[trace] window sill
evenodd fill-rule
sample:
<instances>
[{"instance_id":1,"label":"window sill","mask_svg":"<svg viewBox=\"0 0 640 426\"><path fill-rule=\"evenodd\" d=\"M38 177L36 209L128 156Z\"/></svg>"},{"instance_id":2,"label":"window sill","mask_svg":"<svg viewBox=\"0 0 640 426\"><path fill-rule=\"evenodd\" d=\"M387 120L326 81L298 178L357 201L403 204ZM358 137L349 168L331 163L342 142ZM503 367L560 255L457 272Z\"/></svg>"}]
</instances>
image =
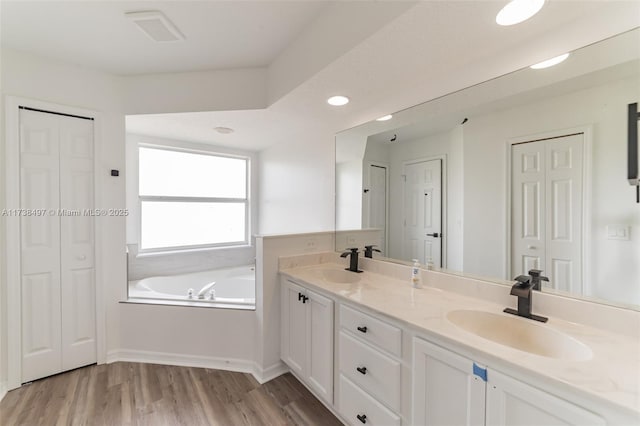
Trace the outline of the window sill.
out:
<instances>
[{"instance_id":1,"label":"window sill","mask_svg":"<svg viewBox=\"0 0 640 426\"><path fill-rule=\"evenodd\" d=\"M175 255L182 254L199 253L216 251L221 250L248 249L254 247L249 244L243 244L241 245L220 246L216 247L205 247L193 248L177 249L154 251L153 250L149 251L138 252L136 255L136 258L154 257L159 257L165 255Z\"/></svg>"},{"instance_id":2,"label":"window sill","mask_svg":"<svg viewBox=\"0 0 640 426\"><path fill-rule=\"evenodd\" d=\"M250 311L255 311L256 309L255 305L246 305L222 303L210 302L198 302L186 301L170 300L138 298L129 298L129 299L118 302L122 304L147 305L174 306L212 309L210 308Z\"/></svg>"}]
</instances>

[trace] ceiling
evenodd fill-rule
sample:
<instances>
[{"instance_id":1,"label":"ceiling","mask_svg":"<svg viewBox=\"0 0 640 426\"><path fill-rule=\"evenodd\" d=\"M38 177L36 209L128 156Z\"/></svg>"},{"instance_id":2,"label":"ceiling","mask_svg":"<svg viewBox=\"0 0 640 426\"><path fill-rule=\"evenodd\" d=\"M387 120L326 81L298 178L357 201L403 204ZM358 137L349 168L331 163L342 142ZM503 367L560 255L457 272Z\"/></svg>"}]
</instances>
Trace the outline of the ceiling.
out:
<instances>
[{"instance_id":1,"label":"ceiling","mask_svg":"<svg viewBox=\"0 0 640 426\"><path fill-rule=\"evenodd\" d=\"M507 0L470 1L372 2L261 1L141 2L102 1L66 2L15 2L2 0L2 45L11 48L121 75L252 67L261 67L266 70L266 91L275 90L268 84L277 80L293 81L288 72L302 70L305 78L291 83L286 92L261 110L193 112L127 116L127 132L256 151L282 143L294 144L329 143L335 133L381 116L489 79L600 39L640 25L640 2L610 1L606 2L549 0L541 12L529 21L510 27L499 27L494 23L495 14ZM158 9L165 13L186 35L186 41L166 44L152 42L121 15L124 11ZM352 103L340 108L329 107L324 100L337 93L348 95ZM212 130L217 126L234 128L234 134L222 135Z\"/></svg>"},{"instance_id":2,"label":"ceiling","mask_svg":"<svg viewBox=\"0 0 640 426\"><path fill-rule=\"evenodd\" d=\"M11 1L3 0L1 4L1 38L3 46L120 75L175 72L268 66L298 35L301 31L319 16L328 3L321 1L60 1ZM186 37L183 41L160 43L152 41L125 16L125 12L159 10L175 24Z\"/></svg>"}]
</instances>

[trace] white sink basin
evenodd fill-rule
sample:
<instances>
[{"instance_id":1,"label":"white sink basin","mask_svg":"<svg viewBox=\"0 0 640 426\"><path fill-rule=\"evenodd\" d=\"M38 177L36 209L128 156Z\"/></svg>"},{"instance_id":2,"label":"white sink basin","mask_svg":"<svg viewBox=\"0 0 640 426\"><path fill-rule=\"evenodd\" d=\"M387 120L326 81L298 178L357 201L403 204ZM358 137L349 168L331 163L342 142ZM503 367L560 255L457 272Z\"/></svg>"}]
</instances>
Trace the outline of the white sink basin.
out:
<instances>
[{"instance_id":1,"label":"white sink basin","mask_svg":"<svg viewBox=\"0 0 640 426\"><path fill-rule=\"evenodd\" d=\"M588 360L593 356L590 348L572 337L548 327L530 320L510 315L503 315L480 311L470 310L456 310L447 313L447 319L457 326L482 338L526 352L542 356L559 359L578 361Z\"/></svg>"},{"instance_id":2,"label":"white sink basin","mask_svg":"<svg viewBox=\"0 0 640 426\"><path fill-rule=\"evenodd\" d=\"M347 284L356 283L360 281L360 275L357 273L344 270L332 269L321 269L317 271L320 274L321 278L329 282L336 283L343 283Z\"/></svg>"}]
</instances>

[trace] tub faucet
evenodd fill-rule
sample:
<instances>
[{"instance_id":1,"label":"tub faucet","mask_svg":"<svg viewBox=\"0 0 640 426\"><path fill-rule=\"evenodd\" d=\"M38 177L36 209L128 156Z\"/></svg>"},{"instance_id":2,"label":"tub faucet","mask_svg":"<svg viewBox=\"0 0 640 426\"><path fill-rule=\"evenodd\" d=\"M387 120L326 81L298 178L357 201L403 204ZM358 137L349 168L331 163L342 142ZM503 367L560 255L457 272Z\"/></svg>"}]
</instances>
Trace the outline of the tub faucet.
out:
<instances>
[{"instance_id":1,"label":"tub faucet","mask_svg":"<svg viewBox=\"0 0 640 426\"><path fill-rule=\"evenodd\" d=\"M542 322L547 322L548 318L532 314L531 312L532 300L532 291L534 288L534 284L532 281L530 276L521 275L515 278L516 282L512 287L510 294L516 296L517 296L517 310L510 308L505 308L503 312Z\"/></svg>"},{"instance_id":2,"label":"tub faucet","mask_svg":"<svg viewBox=\"0 0 640 426\"><path fill-rule=\"evenodd\" d=\"M360 273L364 271L358 269L358 248L349 248L348 251L343 252L340 256L341 258L345 258L350 255L350 267L344 269L353 272Z\"/></svg>"},{"instance_id":3,"label":"tub faucet","mask_svg":"<svg viewBox=\"0 0 640 426\"><path fill-rule=\"evenodd\" d=\"M375 245L366 245L365 247L364 256L367 258L373 258L373 252L376 252L381 253L381 250L375 248L373 247L378 247Z\"/></svg>"},{"instance_id":4,"label":"tub faucet","mask_svg":"<svg viewBox=\"0 0 640 426\"><path fill-rule=\"evenodd\" d=\"M216 282L215 281L205 285L198 293L197 296L198 299L205 299L205 294L211 289L215 286Z\"/></svg>"}]
</instances>

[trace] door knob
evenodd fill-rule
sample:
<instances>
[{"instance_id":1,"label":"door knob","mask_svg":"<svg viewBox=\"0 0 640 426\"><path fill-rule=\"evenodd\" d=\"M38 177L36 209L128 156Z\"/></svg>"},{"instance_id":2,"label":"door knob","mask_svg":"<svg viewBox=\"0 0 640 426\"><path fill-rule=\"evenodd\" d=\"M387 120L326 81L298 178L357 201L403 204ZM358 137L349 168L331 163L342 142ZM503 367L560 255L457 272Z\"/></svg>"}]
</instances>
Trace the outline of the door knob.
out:
<instances>
[{"instance_id":1,"label":"door knob","mask_svg":"<svg viewBox=\"0 0 640 426\"><path fill-rule=\"evenodd\" d=\"M428 233L425 235L430 236L436 238L438 238L442 236L442 234L436 232L434 233Z\"/></svg>"}]
</instances>

